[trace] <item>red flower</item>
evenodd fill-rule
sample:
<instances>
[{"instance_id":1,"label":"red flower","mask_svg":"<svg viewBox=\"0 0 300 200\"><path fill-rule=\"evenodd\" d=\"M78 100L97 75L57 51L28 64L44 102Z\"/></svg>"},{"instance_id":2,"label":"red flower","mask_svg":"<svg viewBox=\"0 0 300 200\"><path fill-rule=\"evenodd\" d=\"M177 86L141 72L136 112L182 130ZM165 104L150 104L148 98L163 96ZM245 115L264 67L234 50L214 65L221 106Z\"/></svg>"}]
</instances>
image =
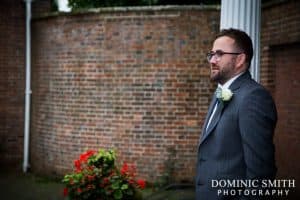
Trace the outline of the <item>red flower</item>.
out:
<instances>
[{"instance_id":1,"label":"red flower","mask_svg":"<svg viewBox=\"0 0 300 200\"><path fill-rule=\"evenodd\" d=\"M105 185L109 183L110 179L109 181L109 178L105 177L103 180L103 182Z\"/></svg>"},{"instance_id":2,"label":"red flower","mask_svg":"<svg viewBox=\"0 0 300 200\"><path fill-rule=\"evenodd\" d=\"M120 171L121 173L121 175L130 177L134 177L135 175L136 169L134 165L132 164L130 165L125 162L124 163Z\"/></svg>"},{"instance_id":3,"label":"red flower","mask_svg":"<svg viewBox=\"0 0 300 200\"><path fill-rule=\"evenodd\" d=\"M132 179L128 180L128 183L132 185L136 184L134 183L136 182Z\"/></svg>"},{"instance_id":4,"label":"red flower","mask_svg":"<svg viewBox=\"0 0 300 200\"><path fill-rule=\"evenodd\" d=\"M94 180L96 175L87 175L88 182L89 181L93 181Z\"/></svg>"},{"instance_id":5,"label":"red flower","mask_svg":"<svg viewBox=\"0 0 300 200\"><path fill-rule=\"evenodd\" d=\"M82 192L82 189L81 188L77 188L77 192L80 193Z\"/></svg>"},{"instance_id":6,"label":"red flower","mask_svg":"<svg viewBox=\"0 0 300 200\"><path fill-rule=\"evenodd\" d=\"M81 164L80 160L75 160L74 163L74 165L76 169L76 171L81 171L82 169L81 168Z\"/></svg>"},{"instance_id":7,"label":"red flower","mask_svg":"<svg viewBox=\"0 0 300 200\"><path fill-rule=\"evenodd\" d=\"M120 171L122 175L126 175L129 169L128 165L125 161Z\"/></svg>"},{"instance_id":8,"label":"red flower","mask_svg":"<svg viewBox=\"0 0 300 200\"><path fill-rule=\"evenodd\" d=\"M140 179L136 181L138 185L141 189L144 189L146 185L146 182L144 180Z\"/></svg>"},{"instance_id":9,"label":"red flower","mask_svg":"<svg viewBox=\"0 0 300 200\"><path fill-rule=\"evenodd\" d=\"M63 194L65 198L68 194L68 188L64 188L63 193Z\"/></svg>"},{"instance_id":10,"label":"red flower","mask_svg":"<svg viewBox=\"0 0 300 200\"><path fill-rule=\"evenodd\" d=\"M80 155L80 161L85 162L87 162L88 158L96 153L94 150L89 150L85 153Z\"/></svg>"},{"instance_id":11,"label":"red flower","mask_svg":"<svg viewBox=\"0 0 300 200\"><path fill-rule=\"evenodd\" d=\"M87 187L87 190L91 190L95 188L96 187L92 184L88 184L90 185L87 185L86 189Z\"/></svg>"}]
</instances>

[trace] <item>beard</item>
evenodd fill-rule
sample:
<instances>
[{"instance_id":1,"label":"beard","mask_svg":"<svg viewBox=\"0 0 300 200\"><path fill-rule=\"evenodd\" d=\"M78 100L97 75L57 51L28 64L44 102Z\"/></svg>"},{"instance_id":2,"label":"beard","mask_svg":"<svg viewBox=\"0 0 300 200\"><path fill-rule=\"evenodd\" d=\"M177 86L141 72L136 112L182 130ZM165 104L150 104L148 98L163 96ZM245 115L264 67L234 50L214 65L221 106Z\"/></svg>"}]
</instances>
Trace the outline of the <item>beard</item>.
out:
<instances>
[{"instance_id":1,"label":"beard","mask_svg":"<svg viewBox=\"0 0 300 200\"><path fill-rule=\"evenodd\" d=\"M228 80L234 76L234 67L232 63L228 63L228 64L222 67L219 66L215 64L211 64L211 72L210 77L212 81L219 83L222 85L228 81Z\"/></svg>"}]
</instances>

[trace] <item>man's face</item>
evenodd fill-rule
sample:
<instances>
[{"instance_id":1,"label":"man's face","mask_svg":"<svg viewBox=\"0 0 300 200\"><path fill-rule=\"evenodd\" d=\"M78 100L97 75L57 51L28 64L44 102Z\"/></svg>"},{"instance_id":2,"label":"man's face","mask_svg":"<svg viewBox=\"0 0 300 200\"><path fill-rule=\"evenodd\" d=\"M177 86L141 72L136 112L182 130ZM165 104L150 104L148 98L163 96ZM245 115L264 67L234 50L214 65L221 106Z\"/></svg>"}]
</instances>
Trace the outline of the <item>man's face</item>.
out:
<instances>
[{"instance_id":1,"label":"man's face","mask_svg":"<svg viewBox=\"0 0 300 200\"><path fill-rule=\"evenodd\" d=\"M236 57L239 55L231 54L224 54L220 56L216 55L212 56L212 57L209 62L210 64L211 74L210 76L212 81L219 82L217 83L223 84L231 78L238 74L237 72L236 65ZM225 52L235 53L240 52L235 48L234 41L231 37L223 36L216 39L213 44L212 52L220 51Z\"/></svg>"}]
</instances>

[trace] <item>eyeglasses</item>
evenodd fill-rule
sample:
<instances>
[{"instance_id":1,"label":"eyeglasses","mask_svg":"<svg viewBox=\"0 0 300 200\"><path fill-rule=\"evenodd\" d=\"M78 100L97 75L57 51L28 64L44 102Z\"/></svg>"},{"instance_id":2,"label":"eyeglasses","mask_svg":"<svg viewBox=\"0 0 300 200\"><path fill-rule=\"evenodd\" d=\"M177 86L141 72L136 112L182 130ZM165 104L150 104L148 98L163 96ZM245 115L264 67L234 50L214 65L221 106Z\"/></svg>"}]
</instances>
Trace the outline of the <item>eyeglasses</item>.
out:
<instances>
[{"instance_id":1,"label":"eyeglasses","mask_svg":"<svg viewBox=\"0 0 300 200\"><path fill-rule=\"evenodd\" d=\"M207 53L207 57L206 57L209 63L213 56L214 57L215 55L215 58L218 62L224 54L227 54L238 55L243 53L229 52L225 52L221 50L216 50L218 51L213 52L215 51L209 51L211 52Z\"/></svg>"}]
</instances>

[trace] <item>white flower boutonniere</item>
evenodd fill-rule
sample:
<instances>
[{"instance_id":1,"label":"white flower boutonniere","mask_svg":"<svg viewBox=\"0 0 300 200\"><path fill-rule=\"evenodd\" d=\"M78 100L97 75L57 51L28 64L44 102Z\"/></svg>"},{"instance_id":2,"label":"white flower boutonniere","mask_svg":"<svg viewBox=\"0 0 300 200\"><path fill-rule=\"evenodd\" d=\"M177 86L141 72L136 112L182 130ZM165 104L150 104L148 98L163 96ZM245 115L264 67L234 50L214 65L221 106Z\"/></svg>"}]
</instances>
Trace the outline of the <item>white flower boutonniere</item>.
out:
<instances>
[{"instance_id":1,"label":"white flower boutonniere","mask_svg":"<svg viewBox=\"0 0 300 200\"><path fill-rule=\"evenodd\" d=\"M232 91L231 90L227 88L223 89L219 87L218 87L216 91L216 97L223 102L227 102L227 101L231 100L231 99L233 95Z\"/></svg>"}]
</instances>

